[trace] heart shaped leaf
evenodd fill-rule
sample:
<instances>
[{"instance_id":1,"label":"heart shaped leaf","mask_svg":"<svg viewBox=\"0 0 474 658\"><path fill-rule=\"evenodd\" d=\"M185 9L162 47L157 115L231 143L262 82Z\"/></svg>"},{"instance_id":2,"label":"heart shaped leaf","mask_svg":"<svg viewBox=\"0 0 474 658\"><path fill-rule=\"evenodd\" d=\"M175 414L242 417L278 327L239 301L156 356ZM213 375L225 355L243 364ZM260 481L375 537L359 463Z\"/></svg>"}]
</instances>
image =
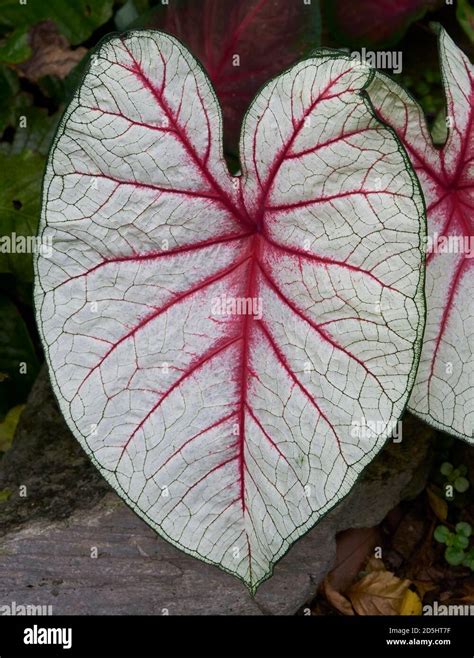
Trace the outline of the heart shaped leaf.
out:
<instances>
[{"instance_id":1,"label":"heart shaped leaf","mask_svg":"<svg viewBox=\"0 0 474 658\"><path fill-rule=\"evenodd\" d=\"M299 64L265 86L246 115L241 142L242 176L231 177L223 160L221 116L212 87L201 67L176 39L158 32L134 32L103 42L59 127L45 176L41 232L53 242L53 258L38 257L35 295L39 324L58 401L73 432L111 485L158 533L187 552L237 575L254 591L291 544L346 495L364 467L382 447L404 409L414 378L423 323L422 202L416 178L396 137L370 111L364 88L374 73L345 56L322 54Z\"/></svg>"},{"instance_id":2,"label":"heart shaped leaf","mask_svg":"<svg viewBox=\"0 0 474 658\"><path fill-rule=\"evenodd\" d=\"M421 108L404 90L386 76L379 73L370 86L370 95L377 112L394 127L402 139L419 177L426 198L429 232L426 281L427 321L423 349L417 378L409 404L411 410L424 420L459 437L472 441L474 434L474 335L473 326L474 310L473 285L474 263L472 210L474 202L474 69L468 59L441 28L439 36L440 58L446 93L448 136L444 145L437 149L433 144Z\"/></svg>"}]
</instances>

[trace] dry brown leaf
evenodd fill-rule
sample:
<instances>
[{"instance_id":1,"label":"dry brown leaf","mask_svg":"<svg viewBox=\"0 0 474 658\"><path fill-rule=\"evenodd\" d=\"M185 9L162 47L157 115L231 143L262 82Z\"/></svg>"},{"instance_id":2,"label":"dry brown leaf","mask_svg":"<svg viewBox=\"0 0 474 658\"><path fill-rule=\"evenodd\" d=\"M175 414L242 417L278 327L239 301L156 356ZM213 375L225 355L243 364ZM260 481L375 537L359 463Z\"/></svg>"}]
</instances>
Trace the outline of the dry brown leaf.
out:
<instances>
[{"instance_id":1,"label":"dry brown leaf","mask_svg":"<svg viewBox=\"0 0 474 658\"><path fill-rule=\"evenodd\" d=\"M474 604L474 577L464 579L466 580L463 583L461 592L459 598L460 602L470 604Z\"/></svg>"},{"instance_id":2,"label":"dry brown leaf","mask_svg":"<svg viewBox=\"0 0 474 658\"><path fill-rule=\"evenodd\" d=\"M349 599L334 588L329 577L327 577L323 583L322 588L322 592L327 600L333 607L344 615L351 616L355 614Z\"/></svg>"},{"instance_id":3,"label":"dry brown leaf","mask_svg":"<svg viewBox=\"0 0 474 658\"><path fill-rule=\"evenodd\" d=\"M424 598L425 594L438 588L438 584L437 584L431 580L415 579L412 581L415 586L422 600Z\"/></svg>"},{"instance_id":4,"label":"dry brown leaf","mask_svg":"<svg viewBox=\"0 0 474 658\"><path fill-rule=\"evenodd\" d=\"M371 556L368 560L364 570L365 572L370 573L380 571L386 571L386 568L382 559Z\"/></svg>"},{"instance_id":5,"label":"dry brown leaf","mask_svg":"<svg viewBox=\"0 0 474 658\"><path fill-rule=\"evenodd\" d=\"M381 542L380 531L376 528L363 528L359 529L351 529L340 533L337 538L335 565L328 576L334 589L340 592L345 591L353 582L362 568L369 554L373 553L374 547Z\"/></svg>"},{"instance_id":6,"label":"dry brown leaf","mask_svg":"<svg viewBox=\"0 0 474 658\"><path fill-rule=\"evenodd\" d=\"M87 52L86 48L80 47L72 50L66 38L60 34L54 22L50 21L43 21L32 27L29 34L29 40L32 51L30 59L17 67L18 71L34 83L44 76L52 75L64 80L73 67L77 65Z\"/></svg>"},{"instance_id":7,"label":"dry brown leaf","mask_svg":"<svg viewBox=\"0 0 474 658\"><path fill-rule=\"evenodd\" d=\"M368 574L351 586L347 593L356 613L360 615L399 615L402 603L406 592L410 584L408 580L401 580L392 573L388 571L377 570Z\"/></svg>"},{"instance_id":8,"label":"dry brown leaf","mask_svg":"<svg viewBox=\"0 0 474 658\"><path fill-rule=\"evenodd\" d=\"M446 501L440 497L432 487L428 487L426 490L429 504L434 513L438 519L442 521L446 521L448 514L448 505Z\"/></svg>"},{"instance_id":9,"label":"dry brown leaf","mask_svg":"<svg viewBox=\"0 0 474 658\"><path fill-rule=\"evenodd\" d=\"M371 553L376 545L381 541L379 528L363 528L361 529L351 529L340 533L337 537L337 544L335 566L326 578L322 586L321 591L330 605L338 611L345 615L355 615L353 608L347 597L342 594L354 581L367 559L367 555Z\"/></svg>"}]
</instances>

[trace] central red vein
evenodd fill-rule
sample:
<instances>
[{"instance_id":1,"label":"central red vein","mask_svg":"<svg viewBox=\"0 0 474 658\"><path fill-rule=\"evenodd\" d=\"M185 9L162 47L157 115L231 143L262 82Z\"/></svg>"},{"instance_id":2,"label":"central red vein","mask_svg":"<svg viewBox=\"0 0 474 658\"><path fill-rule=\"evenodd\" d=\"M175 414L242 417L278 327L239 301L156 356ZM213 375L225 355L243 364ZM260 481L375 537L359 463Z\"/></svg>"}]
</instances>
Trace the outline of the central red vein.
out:
<instances>
[{"instance_id":1,"label":"central red vein","mask_svg":"<svg viewBox=\"0 0 474 658\"><path fill-rule=\"evenodd\" d=\"M240 377L240 388L241 394L239 414L239 424L238 447L240 495L242 511L246 512L245 493L245 472L246 468L245 453L245 413L247 402L249 367L249 347L251 326L254 318L249 314L242 315L242 343ZM251 263L248 274L245 297L253 300L256 296L256 270L260 245L260 236L254 235L251 256Z\"/></svg>"}]
</instances>

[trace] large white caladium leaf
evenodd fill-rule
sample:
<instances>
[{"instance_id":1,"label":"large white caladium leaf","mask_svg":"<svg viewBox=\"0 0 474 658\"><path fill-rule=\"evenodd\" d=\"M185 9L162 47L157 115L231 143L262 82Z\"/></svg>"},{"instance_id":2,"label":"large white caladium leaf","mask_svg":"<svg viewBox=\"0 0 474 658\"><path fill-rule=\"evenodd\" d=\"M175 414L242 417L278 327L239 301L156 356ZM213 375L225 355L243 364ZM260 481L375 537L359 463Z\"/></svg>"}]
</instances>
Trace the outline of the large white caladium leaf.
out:
<instances>
[{"instance_id":1,"label":"large white caladium leaf","mask_svg":"<svg viewBox=\"0 0 474 658\"><path fill-rule=\"evenodd\" d=\"M416 170L425 195L428 215L427 270L426 278L427 324L418 374L409 403L409 408L424 420L443 430L470 441L474 440L474 260L474 225L473 220L474 198L474 69L468 59L444 31L440 28L439 39L440 58L446 93L448 137L444 145L438 148L433 145L421 108L405 91L389 78L378 73L369 88L371 99L378 113L396 129L404 144Z\"/></svg>"},{"instance_id":2,"label":"large white caladium leaf","mask_svg":"<svg viewBox=\"0 0 474 658\"><path fill-rule=\"evenodd\" d=\"M299 64L265 86L246 114L241 141L242 176L230 177L223 158L221 116L213 90L201 67L178 41L159 32L136 32L109 39L100 46L58 130L45 176L41 237L53 240L53 257L38 257L35 295L39 323L56 395L72 431L110 484L159 534L187 552L237 575L254 591L291 544L348 493L362 469L382 447L404 409L414 379L424 321L423 282L423 206L418 183L397 137L372 114L363 88L373 74L345 56L320 55Z\"/></svg>"}]
</instances>

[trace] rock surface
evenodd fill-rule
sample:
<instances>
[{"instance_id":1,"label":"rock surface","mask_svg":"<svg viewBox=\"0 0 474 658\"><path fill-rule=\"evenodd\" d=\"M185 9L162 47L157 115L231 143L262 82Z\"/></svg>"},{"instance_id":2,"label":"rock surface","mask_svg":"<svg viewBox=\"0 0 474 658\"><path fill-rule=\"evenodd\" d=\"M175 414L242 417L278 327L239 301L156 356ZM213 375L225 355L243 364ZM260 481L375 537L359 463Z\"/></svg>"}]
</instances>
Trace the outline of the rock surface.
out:
<instances>
[{"instance_id":1,"label":"rock surface","mask_svg":"<svg viewBox=\"0 0 474 658\"><path fill-rule=\"evenodd\" d=\"M335 538L337 533L348 528L369 527L379 523L401 499L416 495L424 485L429 467L430 438L435 433L409 416L404 418L402 443L390 443L366 470L347 498L292 547L276 566L274 575L260 587L255 598L250 597L244 585L234 577L184 554L163 540L122 502L91 464L69 431L59 412L45 370L35 385L17 431L13 446L0 463L0 490L8 489L12 492L9 500L0 504L0 604L52 605L53 614L222 614L226 615L293 614L313 597L319 584L331 568L335 555Z\"/></svg>"}]
</instances>

